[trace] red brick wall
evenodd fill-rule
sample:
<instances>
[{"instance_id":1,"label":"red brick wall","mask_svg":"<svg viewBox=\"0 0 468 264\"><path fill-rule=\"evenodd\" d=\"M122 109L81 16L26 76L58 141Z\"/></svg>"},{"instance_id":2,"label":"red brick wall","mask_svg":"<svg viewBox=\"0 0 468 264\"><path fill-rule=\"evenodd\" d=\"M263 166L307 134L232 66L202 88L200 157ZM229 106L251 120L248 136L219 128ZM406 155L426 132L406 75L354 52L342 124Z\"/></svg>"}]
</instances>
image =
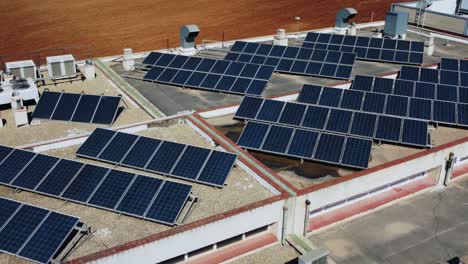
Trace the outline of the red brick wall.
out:
<instances>
[{"instance_id":1,"label":"red brick wall","mask_svg":"<svg viewBox=\"0 0 468 264\"><path fill-rule=\"evenodd\" d=\"M294 16L302 17L301 29L309 29L334 26L336 12L343 7L355 7L359 13L355 20L357 22L368 22L374 12L374 20L382 20L393 0L276 0L272 1L260 0L237 0L233 1L217 0L174 0L170 1L154 0L82 0L78 1L44 0L40 2L26 0L0 1L0 7L2 20L0 44L0 54L48 48L55 48L80 44L89 44L95 47L95 55L106 55L121 54L124 47L130 47L137 51L164 48L168 38L170 47L177 47L179 42L178 37L179 27L185 24L198 24L202 32L199 39L221 40L224 33L226 39L232 39L274 34L277 28L284 28L290 32L296 29Z\"/></svg>"}]
</instances>

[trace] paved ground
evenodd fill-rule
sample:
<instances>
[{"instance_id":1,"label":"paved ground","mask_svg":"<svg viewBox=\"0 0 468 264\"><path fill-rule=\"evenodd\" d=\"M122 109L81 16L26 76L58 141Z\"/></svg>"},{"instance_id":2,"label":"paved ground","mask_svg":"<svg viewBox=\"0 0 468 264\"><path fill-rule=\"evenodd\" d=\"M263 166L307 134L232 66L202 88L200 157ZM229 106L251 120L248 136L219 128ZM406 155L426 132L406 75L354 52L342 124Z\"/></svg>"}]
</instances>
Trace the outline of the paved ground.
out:
<instances>
[{"instance_id":1,"label":"paved ground","mask_svg":"<svg viewBox=\"0 0 468 264\"><path fill-rule=\"evenodd\" d=\"M455 256L468 256L468 177L466 176L454 180L448 188L429 191L401 201L345 223L312 234L309 238L316 245L328 248L333 259L339 264L365 264L369 263L400 264L416 264L443 263Z\"/></svg>"}]
</instances>

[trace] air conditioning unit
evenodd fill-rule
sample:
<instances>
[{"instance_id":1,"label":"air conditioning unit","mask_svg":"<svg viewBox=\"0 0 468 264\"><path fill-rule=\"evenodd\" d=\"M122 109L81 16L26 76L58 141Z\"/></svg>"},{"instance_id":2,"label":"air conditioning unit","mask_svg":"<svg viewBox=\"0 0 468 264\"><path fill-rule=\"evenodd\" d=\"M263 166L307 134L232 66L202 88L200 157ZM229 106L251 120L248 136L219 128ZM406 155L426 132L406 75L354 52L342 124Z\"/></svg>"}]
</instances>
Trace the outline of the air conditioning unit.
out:
<instances>
[{"instance_id":1,"label":"air conditioning unit","mask_svg":"<svg viewBox=\"0 0 468 264\"><path fill-rule=\"evenodd\" d=\"M35 64L32 60L23 60L25 61L21 61L7 62L5 63L6 69L12 73L12 74L18 78L30 78L34 80L38 78L37 73L37 68Z\"/></svg>"},{"instance_id":2,"label":"air conditioning unit","mask_svg":"<svg viewBox=\"0 0 468 264\"><path fill-rule=\"evenodd\" d=\"M75 60L73 56L71 55L62 55L60 56L54 56L48 57L46 58L47 62L47 67L49 75L50 78L55 79L75 77L76 75L76 71Z\"/></svg>"}]
</instances>

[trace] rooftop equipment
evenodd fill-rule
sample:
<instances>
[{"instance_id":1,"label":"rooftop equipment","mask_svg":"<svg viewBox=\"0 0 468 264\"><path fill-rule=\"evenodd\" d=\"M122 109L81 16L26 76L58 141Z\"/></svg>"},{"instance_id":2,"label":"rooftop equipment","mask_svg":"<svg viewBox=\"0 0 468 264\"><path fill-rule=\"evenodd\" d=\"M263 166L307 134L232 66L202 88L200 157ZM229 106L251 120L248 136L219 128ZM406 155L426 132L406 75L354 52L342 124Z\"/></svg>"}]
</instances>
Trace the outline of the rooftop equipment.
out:
<instances>
[{"instance_id":1,"label":"rooftop equipment","mask_svg":"<svg viewBox=\"0 0 468 264\"><path fill-rule=\"evenodd\" d=\"M192 24L194 25L185 25L181 27L180 32L180 47L184 49L194 49L195 47L195 40L198 35L200 31L201 30L197 27L199 26Z\"/></svg>"},{"instance_id":2,"label":"rooftop equipment","mask_svg":"<svg viewBox=\"0 0 468 264\"><path fill-rule=\"evenodd\" d=\"M48 57L46 58L47 62L47 68L49 73L49 77L52 79L59 79L75 77L76 76L76 72L75 59L72 55L68 54L69 55L54 56Z\"/></svg>"},{"instance_id":3,"label":"rooftop equipment","mask_svg":"<svg viewBox=\"0 0 468 264\"><path fill-rule=\"evenodd\" d=\"M286 37L286 33L285 29L279 29L278 28L277 33L274 37L273 42L274 45L278 45L287 46L288 44L288 38Z\"/></svg>"},{"instance_id":4,"label":"rooftop equipment","mask_svg":"<svg viewBox=\"0 0 468 264\"><path fill-rule=\"evenodd\" d=\"M18 61L10 62L5 63L6 69L18 78L30 78L34 80L37 79L37 68L35 64L32 60L26 60L22 61Z\"/></svg>"},{"instance_id":5,"label":"rooftop equipment","mask_svg":"<svg viewBox=\"0 0 468 264\"><path fill-rule=\"evenodd\" d=\"M345 34L347 31L349 27L349 20L355 17L358 13L356 9L352 8L344 8L339 11L336 15L336 21L334 31L334 33L341 34Z\"/></svg>"},{"instance_id":6,"label":"rooftop equipment","mask_svg":"<svg viewBox=\"0 0 468 264\"><path fill-rule=\"evenodd\" d=\"M31 78L26 79L22 78L18 78L3 82L0 82L0 105L11 104L14 92L15 93L22 96L20 97L24 100L35 100L37 103L39 100L39 95L37 87Z\"/></svg>"},{"instance_id":7,"label":"rooftop equipment","mask_svg":"<svg viewBox=\"0 0 468 264\"><path fill-rule=\"evenodd\" d=\"M387 14L385 22L384 30L384 34L388 36L395 37L400 37L405 38L407 32L409 15L407 12L397 11L388 11Z\"/></svg>"}]
</instances>

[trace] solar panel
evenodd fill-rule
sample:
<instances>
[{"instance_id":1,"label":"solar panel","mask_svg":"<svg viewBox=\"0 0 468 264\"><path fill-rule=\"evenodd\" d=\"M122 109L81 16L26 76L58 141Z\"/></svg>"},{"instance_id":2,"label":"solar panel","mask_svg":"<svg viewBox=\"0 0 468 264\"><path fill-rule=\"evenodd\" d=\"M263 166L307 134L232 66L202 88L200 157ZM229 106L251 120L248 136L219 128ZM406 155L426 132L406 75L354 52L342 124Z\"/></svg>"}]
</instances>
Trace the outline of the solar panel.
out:
<instances>
[{"instance_id":1,"label":"solar panel","mask_svg":"<svg viewBox=\"0 0 468 264\"><path fill-rule=\"evenodd\" d=\"M218 60L205 58L189 57L181 55L164 54L153 52L148 55L148 60L144 59L143 64L152 66L142 79L142 80L159 83L198 89L238 94L261 95L273 73L274 67L266 65L261 65L243 62L233 62L230 60Z\"/></svg>"},{"instance_id":2,"label":"solar panel","mask_svg":"<svg viewBox=\"0 0 468 264\"><path fill-rule=\"evenodd\" d=\"M326 33L320 33L313 32L308 33L303 43L303 48L330 50L351 52L357 54L357 59L364 60L378 61L405 64L415 64L419 65L423 63L424 42L401 40L385 39L360 36L345 36Z\"/></svg>"},{"instance_id":3,"label":"solar panel","mask_svg":"<svg viewBox=\"0 0 468 264\"><path fill-rule=\"evenodd\" d=\"M377 124L377 130L376 128L375 138L383 140L397 143L400 142L401 136L402 119L400 118L385 116L379 116ZM426 124L426 130L427 128L427 122Z\"/></svg>"},{"instance_id":4,"label":"solar panel","mask_svg":"<svg viewBox=\"0 0 468 264\"><path fill-rule=\"evenodd\" d=\"M315 161L361 169L367 168L371 151L372 141L365 139L360 139L348 136L337 135L321 132L288 127L271 124L260 123L253 121L249 121L245 127L238 141L239 145L247 149L291 157ZM344 149L348 156L341 158ZM352 142L346 147L346 141ZM349 156L354 154L354 157Z\"/></svg>"},{"instance_id":5,"label":"solar panel","mask_svg":"<svg viewBox=\"0 0 468 264\"><path fill-rule=\"evenodd\" d=\"M159 173L174 177L218 187L223 187L231 169L234 164L237 156L228 152L226 155L231 155L231 158L224 158L232 162L227 169L222 169L212 168L211 170L220 174L200 177L211 156L219 152L183 144L119 132L99 128L93 131L93 132L77 151L75 155L79 156L134 168L147 171ZM238 110L247 109L248 107L244 106ZM217 163L211 163L210 166L212 166ZM228 164L222 163L222 167Z\"/></svg>"},{"instance_id":6,"label":"solar panel","mask_svg":"<svg viewBox=\"0 0 468 264\"><path fill-rule=\"evenodd\" d=\"M456 86L461 86L468 87L468 76L466 72L454 71L435 69L414 67L408 66L402 66L401 70L399 74L399 78L402 79L416 81L422 81L437 84L442 84Z\"/></svg>"},{"instance_id":7,"label":"solar panel","mask_svg":"<svg viewBox=\"0 0 468 264\"><path fill-rule=\"evenodd\" d=\"M121 99L120 95L116 97L78 94L59 92L44 91L31 117L39 119L80 122L111 125L115 121Z\"/></svg>"},{"instance_id":8,"label":"solar panel","mask_svg":"<svg viewBox=\"0 0 468 264\"><path fill-rule=\"evenodd\" d=\"M337 51L326 51L318 49L313 49L277 46L267 44L251 43L236 41L232 48L225 57L225 60L230 60L236 62L254 63L264 65L274 66L275 71L279 72L310 76L315 76L342 79L348 79L350 78L356 55L352 53L341 52Z\"/></svg>"},{"instance_id":9,"label":"solar panel","mask_svg":"<svg viewBox=\"0 0 468 264\"><path fill-rule=\"evenodd\" d=\"M426 145L428 145L427 122L420 121L416 120L404 120L403 126L402 141L403 142L407 144L413 144L417 146Z\"/></svg>"},{"instance_id":10,"label":"solar panel","mask_svg":"<svg viewBox=\"0 0 468 264\"><path fill-rule=\"evenodd\" d=\"M50 156L14 149L11 154L7 156L0 166L5 166L3 171L13 174L12 180L2 182L3 185L59 198L112 211L117 211L124 214L144 218L146 211L158 196L158 192L148 188L156 185L154 181L166 184L170 182L149 177L73 161L55 158ZM204 178L216 180L218 185L223 185L225 179L220 179L219 173L229 172L237 156L229 153L220 152L224 155L213 156L213 159L208 160L207 164L212 164L203 173ZM164 210L164 204L160 204L159 215L155 214L149 219L160 223L173 225L178 218L168 219ZM169 201L166 206L172 210L181 209L185 206L186 200ZM187 199L192 186L176 183L169 183L176 189L184 190L184 194ZM4 221L5 217L0 210L0 221ZM8 147L0 146L0 154ZM166 217L163 221L159 221L157 217ZM224 166L219 169L213 165Z\"/></svg>"},{"instance_id":11,"label":"solar panel","mask_svg":"<svg viewBox=\"0 0 468 264\"><path fill-rule=\"evenodd\" d=\"M62 214L26 204L21 203L0 197L0 251L39 263L49 263L52 259L63 246L78 222L79 218Z\"/></svg>"},{"instance_id":12,"label":"solar panel","mask_svg":"<svg viewBox=\"0 0 468 264\"><path fill-rule=\"evenodd\" d=\"M454 71L464 72L468 72L468 60L462 59L446 58L442 58L439 67L439 69L443 70Z\"/></svg>"},{"instance_id":13,"label":"solar panel","mask_svg":"<svg viewBox=\"0 0 468 264\"><path fill-rule=\"evenodd\" d=\"M348 91L342 89L329 87L323 87L321 94L328 90L336 90L348 92L366 93L366 97L370 100L375 100L371 95L376 95L383 98L380 104L378 111L383 111L388 114L375 113L377 110L371 108L366 109L364 103L363 110L349 110L342 106L343 99L338 107L321 106L290 102L286 103L269 99L264 99L256 98L255 104L263 107L254 107L257 112L253 111L247 116L235 114L235 118L245 120L252 120L275 124L335 133L345 135L351 135L369 138L375 138L382 141L417 146L401 140L401 131L398 129L398 135L390 131L393 127L385 127L383 124L378 138L376 134L377 126L377 120L379 117L391 119L399 116L398 120L408 120L408 111L418 111L424 109L424 105L416 105L421 102L415 102L414 105L420 108L411 107L408 97L389 95L374 93L357 91L352 90ZM264 151L283 152L283 148L287 145L286 136L279 133L282 129L272 132L267 131L268 126L256 123L253 128L244 130L245 135L241 136L240 143L244 146L257 149L263 146ZM243 104L251 105L252 102L249 97L245 97L239 108L243 114L246 108ZM415 118L422 119L426 125L427 132L427 120L423 118L426 112L420 113L418 112ZM268 113L275 118L269 118L260 117L260 113ZM358 96L356 101L359 106L361 98ZM431 113L431 104L429 104L429 116ZM422 145L419 147L427 147L427 142ZM265 136L270 134L270 138ZM390 136L384 133L390 133ZM277 136L274 132L278 132Z\"/></svg>"}]
</instances>

